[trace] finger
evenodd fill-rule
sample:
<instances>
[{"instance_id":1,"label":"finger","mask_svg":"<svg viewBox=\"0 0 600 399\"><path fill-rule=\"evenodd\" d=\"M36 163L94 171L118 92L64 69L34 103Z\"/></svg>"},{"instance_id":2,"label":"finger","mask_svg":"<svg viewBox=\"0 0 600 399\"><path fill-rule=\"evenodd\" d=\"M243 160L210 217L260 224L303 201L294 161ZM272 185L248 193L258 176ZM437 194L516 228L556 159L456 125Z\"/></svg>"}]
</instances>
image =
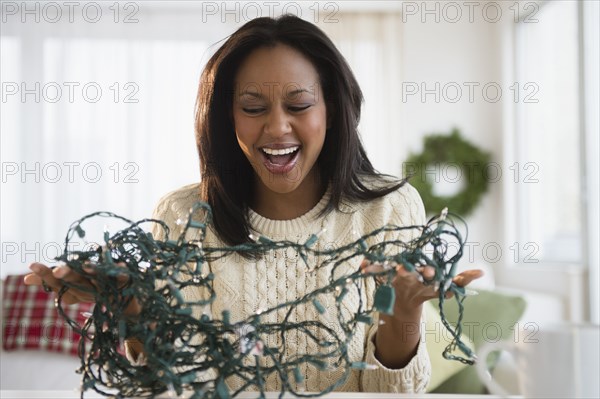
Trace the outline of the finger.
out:
<instances>
[{"instance_id":1,"label":"finger","mask_svg":"<svg viewBox=\"0 0 600 399\"><path fill-rule=\"evenodd\" d=\"M87 302L94 301L94 295L98 290L98 286L94 278L95 272L90 275L86 274L82 274L72 269L67 265L63 265L54 269L53 272L54 276L67 283L70 285L70 289L63 295L63 301L68 304L77 303L82 301Z\"/></svg>"},{"instance_id":2,"label":"finger","mask_svg":"<svg viewBox=\"0 0 600 399\"><path fill-rule=\"evenodd\" d=\"M81 268L84 273L77 272L74 269L67 265L63 265L56 267L53 271L54 277L67 281L71 282L72 280L76 280L80 277L89 277L85 275L96 276L96 270L94 265L89 261L85 261L81 266Z\"/></svg>"},{"instance_id":3,"label":"finger","mask_svg":"<svg viewBox=\"0 0 600 399\"><path fill-rule=\"evenodd\" d=\"M416 267L416 271L421 275L423 280L427 280L428 281L432 280L435 276L436 272L434 267L432 266L424 265L426 266L418 266Z\"/></svg>"},{"instance_id":4,"label":"finger","mask_svg":"<svg viewBox=\"0 0 600 399\"><path fill-rule=\"evenodd\" d=\"M83 265L82 266L82 270L88 274L91 275L97 275L95 267L90 261L85 261Z\"/></svg>"},{"instance_id":5,"label":"finger","mask_svg":"<svg viewBox=\"0 0 600 399\"><path fill-rule=\"evenodd\" d=\"M127 263L122 261L116 263L117 268L123 270L123 272L118 271L114 276L118 285L118 287L122 287L128 283L130 279L130 276L127 269ZM82 266L83 271L87 273L80 276L84 277L89 283L91 283L94 287L98 288L98 284L95 277L98 276L97 270L93 264L88 263Z\"/></svg>"},{"instance_id":6,"label":"finger","mask_svg":"<svg viewBox=\"0 0 600 399\"><path fill-rule=\"evenodd\" d=\"M62 265L54 269L53 272L54 277L62 280L69 283L74 284L86 286L95 286L94 281L94 277L98 274L93 264L86 261L82 266L82 271L84 272L77 271L73 269L67 265Z\"/></svg>"},{"instance_id":7,"label":"finger","mask_svg":"<svg viewBox=\"0 0 600 399\"><path fill-rule=\"evenodd\" d=\"M364 271L365 268L370 265L370 263L367 259L363 259L363 260L360 265L359 268Z\"/></svg>"},{"instance_id":8,"label":"finger","mask_svg":"<svg viewBox=\"0 0 600 399\"><path fill-rule=\"evenodd\" d=\"M400 278L412 275L415 273L406 269L403 264L399 264L395 266L396 274L396 275L394 279L401 277Z\"/></svg>"},{"instance_id":9,"label":"finger","mask_svg":"<svg viewBox=\"0 0 600 399\"><path fill-rule=\"evenodd\" d=\"M42 285L44 284L50 288L55 292L59 292L64 285L61 279L54 275L55 271L60 268L50 268L43 264L37 262L30 265L30 269L34 272L25 277L25 283L32 285ZM81 302L82 300L93 301L93 296L79 290L69 289L62 295L61 302L68 305ZM76 274L72 270L70 274ZM58 273L59 277L62 273ZM70 270L66 265L65 267Z\"/></svg>"},{"instance_id":10,"label":"finger","mask_svg":"<svg viewBox=\"0 0 600 399\"><path fill-rule=\"evenodd\" d=\"M41 263L36 262L30 265L30 270L32 270L39 279L40 286L44 283L49 287L57 291L62 287L62 283L57 279L53 276L52 269ZM30 278L37 281L38 280L33 277Z\"/></svg>"},{"instance_id":11,"label":"finger","mask_svg":"<svg viewBox=\"0 0 600 399\"><path fill-rule=\"evenodd\" d=\"M71 268L65 265L61 265L53 269L52 273L55 278L68 280L72 278L72 276L70 276L71 272Z\"/></svg>"},{"instance_id":12,"label":"finger","mask_svg":"<svg viewBox=\"0 0 600 399\"><path fill-rule=\"evenodd\" d=\"M94 295L84 293L80 291L76 291L72 289L68 289L63 295L61 299L61 303L68 305L76 304L83 302L94 302Z\"/></svg>"},{"instance_id":13,"label":"finger","mask_svg":"<svg viewBox=\"0 0 600 399\"><path fill-rule=\"evenodd\" d=\"M430 280L434 278L436 273L435 272L435 268L432 266L424 266L421 271L422 276L427 280Z\"/></svg>"},{"instance_id":14,"label":"finger","mask_svg":"<svg viewBox=\"0 0 600 399\"><path fill-rule=\"evenodd\" d=\"M24 283L27 285L36 285L40 286L42 285L42 281L41 277L34 273L29 273L31 274L27 274L24 278Z\"/></svg>"},{"instance_id":15,"label":"finger","mask_svg":"<svg viewBox=\"0 0 600 399\"><path fill-rule=\"evenodd\" d=\"M453 282L457 285L463 287L469 284L474 280L479 278L483 276L483 271L479 269L472 269L474 270L469 270L461 273L458 275L454 277Z\"/></svg>"},{"instance_id":16,"label":"finger","mask_svg":"<svg viewBox=\"0 0 600 399\"><path fill-rule=\"evenodd\" d=\"M84 289L79 289L74 287L70 287L63 291L61 297L60 295L60 300L62 304L70 305L83 302L95 302L95 298L93 292L88 291Z\"/></svg>"},{"instance_id":17,"label":"finger","mask_svg":"<svg viewBox=\"0 0 600 399\"><path fill-rule=\"evenodd\" d=\"M120 287L122 287L128 282L130 277L129 276L125 271L127 271L127 264L124 262L118 262L116 265L119 267L124 269L124 272L122 273L117 274L116 278L118 283Z\"/></svg>"},{"instance_id":18,"label":"finger","mask_svg":"<svg viewBox=\"0 0 600 399\"><path fill-rule=\"evenodd\" d=\"M378 264L373 264L369 263L368 265L363 268L362 267L362 272L365 273L379 273L385 270L382 265Z\"/></svg>"},{"instance_id":19,"label":"finger","mask_svg":"<svg viewBox=\"0 0 600 399\"><path fill-rule=\"evenodd\" d=\"M53 270L53 276L56 278L72 284L78 284L89 285L89 280L66 265L61 265Z\"/></svg>"}]
</instances>

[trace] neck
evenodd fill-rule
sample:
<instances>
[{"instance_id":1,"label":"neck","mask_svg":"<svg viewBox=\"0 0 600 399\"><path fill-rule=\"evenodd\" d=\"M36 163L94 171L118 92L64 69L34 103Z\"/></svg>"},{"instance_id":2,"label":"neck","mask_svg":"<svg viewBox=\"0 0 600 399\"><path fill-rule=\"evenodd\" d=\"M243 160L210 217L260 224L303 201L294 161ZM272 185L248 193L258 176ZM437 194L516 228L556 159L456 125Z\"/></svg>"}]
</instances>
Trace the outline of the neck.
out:
<instances>
[{"instance_id":1,"label":"neck","mask_svg":"<svg viewBox=\"0 0 600 399\"><path fill-rule=\"evenodd\" d=\"M252 206L257 213L269 219L276 220L289 220L294 219L303 215L313 208L320 200L325 192L325 188L321 183L316 173L310 173L294 191L287 193L278 193L269 189L258 179L255 195L255 200Z\"/></svg>"}]
</instances>

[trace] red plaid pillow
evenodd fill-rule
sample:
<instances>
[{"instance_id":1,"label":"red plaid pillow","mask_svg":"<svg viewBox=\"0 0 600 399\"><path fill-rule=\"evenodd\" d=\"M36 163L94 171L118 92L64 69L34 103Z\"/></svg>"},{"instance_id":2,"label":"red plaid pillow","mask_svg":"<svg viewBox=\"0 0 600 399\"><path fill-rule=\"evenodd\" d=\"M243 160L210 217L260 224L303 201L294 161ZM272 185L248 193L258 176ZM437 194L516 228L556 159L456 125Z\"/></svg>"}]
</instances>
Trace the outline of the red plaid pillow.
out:
<instances>
[{"instance_id":1,"label":"red plaid pillow","mask_svg":"<svg viewBox=\"0 0 600 399\"><path fill-rule=\"evenodd\" d=\"M45 292L38 286L29 286L24 284L24 275L12 275L5 278L3 293L3 348L8 351L22 349L38 349L77 355L80 337L59 314L54 304L55 294ZM63 308L68 316L82 325L86 318L83 314L92 311L94 304L84 303L86 304L67 305Z\"/></svg>"}]
</instances>

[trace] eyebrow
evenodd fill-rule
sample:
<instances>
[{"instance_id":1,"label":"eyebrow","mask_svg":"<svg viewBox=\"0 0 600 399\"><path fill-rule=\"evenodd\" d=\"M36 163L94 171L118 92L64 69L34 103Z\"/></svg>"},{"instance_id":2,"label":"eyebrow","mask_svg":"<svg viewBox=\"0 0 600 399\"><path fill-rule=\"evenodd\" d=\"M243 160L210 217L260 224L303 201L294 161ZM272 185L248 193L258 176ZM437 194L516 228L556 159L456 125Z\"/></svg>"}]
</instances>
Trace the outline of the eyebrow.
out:
<instances>
[{"instance_id":1,"label":"eyebrow","mask_svg":"<svg viewBox=\"0 0 600 399\"><path fill-rule=\"evenodd\" d=\"M244 91L240 93L238 97L247 96L253 97L256 98L262 98L262 95L258 93L254 92L246 91Z\"/></svg>"},{"instance_id":2,"label":"eyebrow","mask_svg":"<svg viewBox=\"0 0 600 399\"><path fill-rule=\"evenodd\" d=\"M288 96L296 95L301 93L304 92L311 94L315 94L313 92L308 90L308 89L301 88L292 91L288 93Z\"/></svg>"},{"instance_id":3,"label":"eyebrow","mask_svg":"<svg viewBox=\"0 0 600 399\"><path fill-rule=\"evenodd\" d=\"M309 90L304 88L299 88L301 89L296 89L292 91L287 93L287 97L295 96L301 93L305 92L310 94L314 94L313 92ZM246 95L256 98L262 98L263 96L262 94L252 91L245 90L239 94L239 97Z\"/></svg>"}]
</instances>

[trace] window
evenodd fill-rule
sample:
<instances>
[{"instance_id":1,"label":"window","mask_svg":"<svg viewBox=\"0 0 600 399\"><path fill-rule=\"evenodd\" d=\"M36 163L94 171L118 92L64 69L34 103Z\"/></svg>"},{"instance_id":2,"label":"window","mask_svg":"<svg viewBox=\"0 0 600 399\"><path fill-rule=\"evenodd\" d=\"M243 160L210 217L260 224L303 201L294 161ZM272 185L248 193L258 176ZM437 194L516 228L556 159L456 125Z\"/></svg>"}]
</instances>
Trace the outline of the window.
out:
<instances>
[{"instance_id":1,"label":"window","mask_svg":"<svg viewBox=\"0 0 600 399\"><path fill-rule=\"evenodd\" d=\"M515 92L516 114L515 161L509 166L517 197L516 230L519 260L523 262L558 262L581 263L583 259L581 178L582 174L581 151L581 132L579 74L578 2L562 1L543 3L534 21L528 23L524 21L516 24L516 85Z\"/></svg>"}]
</instances>

